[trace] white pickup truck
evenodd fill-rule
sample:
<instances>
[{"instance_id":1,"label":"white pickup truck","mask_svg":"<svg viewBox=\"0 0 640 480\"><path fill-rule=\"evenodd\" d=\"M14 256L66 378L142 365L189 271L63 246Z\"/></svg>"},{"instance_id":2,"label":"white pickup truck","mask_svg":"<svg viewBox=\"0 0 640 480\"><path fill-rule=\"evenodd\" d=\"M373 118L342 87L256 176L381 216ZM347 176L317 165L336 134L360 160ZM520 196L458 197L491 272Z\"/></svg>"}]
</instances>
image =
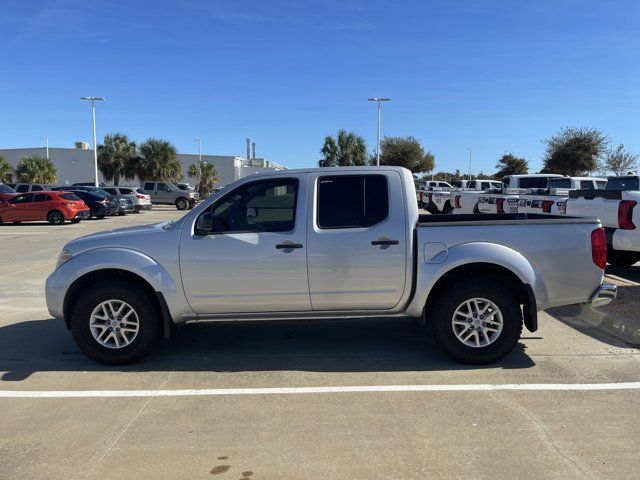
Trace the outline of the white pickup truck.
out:
<instances>
[{"instance_id":1,"label":"white pickup truck","mask_svg":"<svg viewBox=\"0 0 640 480\"><path fill-rule=\"evenodd\" d=\"M604 190L578 190L570 192L566 207L566 215L596 217L600 219L605 228L608 251L608 263L617 266L628 266L640 261L640 210L637 206L640 201L640 176L622 176L620 177L609 177Z\"/></svg>"},{"instance_id":2,"label":"white pickup truck","mask_svg":"<svg viewBox=\"0 0 640 480\"><path fill-rule=\"evenodd\" d=\"M426 210L433 214L448 213L467 214L477 212L476 206L478 202L478 198L481 193L491 189L500 188L501 184L500 181L486 180L461 181L462 187L453 189L449 191L439 191L429 192Z\"/></svg>"},{"instance_id":3,"label":"white pickup truck","mask_svg":"<svg viewBox=\"0 0 640 480\"><path fill-rule=\"evenodd\" d=\"M163 334L168 337L176 326L194 322L217 321L384 317L416 317L432 326L437 343L452 357L467 363L492 363L510 352L517 343L524 325L530 332L537 330L537 312L551 307L574 304L606 305L615 297L616 287L603 283L606 254L605 233L596 219L507 215L486 216L418 215L412 173L399 167L341 167L260 173L245 177L205 200L177 221L98 233L74 240L63 247L55 270L46 281L46 301L51 316L64 320L81 351L98 362L115 365L135 362L151 351Z\"/></svg>"}]
</instances>

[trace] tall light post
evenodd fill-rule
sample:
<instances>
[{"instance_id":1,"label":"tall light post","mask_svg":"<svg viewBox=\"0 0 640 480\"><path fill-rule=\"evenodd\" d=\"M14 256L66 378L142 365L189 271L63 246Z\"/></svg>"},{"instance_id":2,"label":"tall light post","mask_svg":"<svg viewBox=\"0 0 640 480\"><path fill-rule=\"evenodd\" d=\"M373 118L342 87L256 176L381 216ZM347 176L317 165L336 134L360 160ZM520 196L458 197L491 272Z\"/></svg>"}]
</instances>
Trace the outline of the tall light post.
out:
<instances>
[{"instance_id":1,"label":"tall light post","mask_svg":"<svg viewBox=\"0 0 640 480\"><path fill-rule=\"evenodd\" d=\"M380 148L381 126L381 102L389 102L390 98L373 97L368 99L368 101L373 102L377 102L377 119L378 123L377 127L377 138L376 159L376 165L379 166L380 164Z\"/></svg>"},{"instance_id":2,"label":"tall light post","mask_svg":"<svg viewBox=\"0 0 640 480\"><path fill-rule=\"evenodd\" d=\"M81 97L81 100L91 101L92 116L93 134L94 160L94 183L95 187L99 187L98 176L97 148L96 131L95 108L95 101L102 101L106 99L102 97L95 97L91 96L89 97Z\"/></svg>"},{"instance_id":3,"label":"tall light post","mask_svg":"<svg viewBox=\"0 0 640 480\"><path fill-rule=\"evenodd\" d=\"M469 158L469 181L471 181L471 147L467 147Z\"/></svg>"},{"instance_id":4,"label":"tall light post","mask_svg":"<svg viewBox=\"0 0 640 480\"><path fill-rule=\"evenodd\" d=\"M198 148L199 164L202 160L201 155L201 139L199 138L195 138L197 139L193 139L195 140L193 141L198 143Z\"/></svg>"},{"instance_id":5,"label":"tall light post","mask_svg":"<svg viewBox=\"0 0 640 480\"><path fill-rule=\"evenodd\" d=\"M49 158L49 147L48 136L44 136L46 137L40 137L45 140L45 143L46 155L47 161Z\"/></svg>"}]
</instances>

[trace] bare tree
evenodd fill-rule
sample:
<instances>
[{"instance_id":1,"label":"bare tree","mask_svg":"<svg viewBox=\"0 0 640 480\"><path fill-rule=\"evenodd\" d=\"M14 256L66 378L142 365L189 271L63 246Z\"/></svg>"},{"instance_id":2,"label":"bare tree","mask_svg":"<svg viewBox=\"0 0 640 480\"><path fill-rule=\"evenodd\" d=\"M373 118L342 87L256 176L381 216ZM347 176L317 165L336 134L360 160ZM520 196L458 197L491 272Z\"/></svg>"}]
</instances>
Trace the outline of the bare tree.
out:
<instances>
[{"instance_id":1,"label":"bare tree","mask_svg":"<svg viewBox=\"0 0 640 480\"><path fill-rule=\"evenodd\" d=\"M617 148L609 150L604 161L603 170L611 171L618 176L623 175L629 172L635 172L638 167L638 162L640 155L625 150L623 144L619 144Z\"/></svg>"}]
</instances>

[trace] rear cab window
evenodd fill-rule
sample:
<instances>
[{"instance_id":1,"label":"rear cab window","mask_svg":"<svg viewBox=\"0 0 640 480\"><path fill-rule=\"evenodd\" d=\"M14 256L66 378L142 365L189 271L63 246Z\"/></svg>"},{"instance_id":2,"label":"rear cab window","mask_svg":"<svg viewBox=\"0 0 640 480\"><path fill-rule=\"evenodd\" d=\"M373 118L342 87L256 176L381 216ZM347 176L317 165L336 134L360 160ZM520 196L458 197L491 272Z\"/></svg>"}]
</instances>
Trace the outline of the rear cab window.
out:
<instances>
[{"instance_id":1,"label":"rear cab window","mask_svg":"<svg viewBox=\"0 0 640 480\"><path fill-rule=\"evenodd\" d=\"M317 226L322 229L337 229L370 227L388 218L389 210L388 185L385 175L347 175L323 176L318 178L317 201L316 210L317 220Z\"/></svg>"},{"instance_id":2,"label":"rear cab window","mask_svg":"<svg viewBox=\"0 0 640 480\"><path fill-rule=\"evenodd\" d=\"M144 184L144 190L153 191L154 191L154 183L150 182Z\"/></svg>"},{"instance_id":3,"label":"rear cab window","mask_svg":"<svg viewBox=\"0 0 640 480\"><path fill-rule=\"evenodd\" d=\"M612 178L608 179L605 190L624 191L635 190L639 190L640 184L638 177L619 177L617 178Z\"/></svg>"},{"instance_id":4,"label":"rear cab window","mask_svg":"<svg viewBox=\"0 0 640 480\"><path fill-rule=\"evenodd\" d=\"M549 181L548 177L527 177L523 178L520 178L519 187L524 189L531 188L535 189L536 188L547 188Z\"/></svg>"},{"instance_id":5,"label":"rear cab window","mask_svg":"<svg viewBox=\"0 0 640 480\"><path fill-rule=\"evenodd\" d=\"M548 183L548 188L552 189L565 188L571 188L571 179L569 178L561 178L559 179L550 179ZM591 187L587 187L585 188L589 188Z\"/></svg>"}]
</instances>

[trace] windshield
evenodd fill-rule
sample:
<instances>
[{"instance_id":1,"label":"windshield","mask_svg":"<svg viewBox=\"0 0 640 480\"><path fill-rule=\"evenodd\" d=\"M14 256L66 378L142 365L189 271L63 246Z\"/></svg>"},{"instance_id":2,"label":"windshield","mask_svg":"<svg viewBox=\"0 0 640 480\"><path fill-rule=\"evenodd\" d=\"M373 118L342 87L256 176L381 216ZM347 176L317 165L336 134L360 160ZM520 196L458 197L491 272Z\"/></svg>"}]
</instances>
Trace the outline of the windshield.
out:
<instances>
[{"instance_id":1,"label":"windshield","mask_svg":"<svg viewBox=\"0 0 640 480\"><path fill-rule=\"evenodd\" d=\"M12 188L6 185L2 184L1 186L0 184L0 193L16 193Z\"/></svg>"}]
</instances>

